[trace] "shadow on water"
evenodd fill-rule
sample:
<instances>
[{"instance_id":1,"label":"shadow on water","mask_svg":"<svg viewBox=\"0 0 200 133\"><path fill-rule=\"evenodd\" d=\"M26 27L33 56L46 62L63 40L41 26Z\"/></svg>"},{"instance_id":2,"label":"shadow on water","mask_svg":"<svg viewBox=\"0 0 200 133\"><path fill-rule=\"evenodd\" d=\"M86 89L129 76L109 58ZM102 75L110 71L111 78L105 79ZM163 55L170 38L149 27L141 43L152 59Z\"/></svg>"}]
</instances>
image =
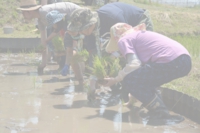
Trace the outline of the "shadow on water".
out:
<instances>
[{"instance_id":1,"label":"shadow on water","mask_svg":"<svg viewBox=\"0 0 200 133\"><path fill-rule=\"evenodd\" d=\"M53 95L64 95L65 97L66 104L54 105L54 108L59 109L67 109L80 108L84 107L95 108L108 107L117 105L122 102L119 95L115 95L108 93L101 93L97 94L97 98L96 99L92 101L88 101L86 92L83 91L83 86L75 85L69 85L64 88L56 89L55 92L51 93ZM75 96L81 98L83 98L83 100L79 100L79 99L74 100L74 98Z\"/></svg>"},{"instance_id":2,"label":"shadow on water","mask_svg":"<svg viewBox=\"0 0 200 133\"><path fill-rule=\"evenodd\" d=\"M69 84L70 85L63 87L65 88L60 88L53 90L56 91L50 94L55 95L64 95L68 94L75 95L76 93L83 92L84 91L82 86L78 85L74 85L73 83L73 85ZM59 79L60 83L61 81L64 82L68 81L71 82L71 79L69 78L65 79L64 79L60 81Z\"/></svg>"},{"instance_id":3,"label":"shadow on water","mask_svg":"<svg viewBox=\"0 0 200 133\"><path fill-rule=\"evenodd\" d=\"M44 71L43 75L45 76L46 75L60 75L59 71L57 70L52 70L48 71Z\"/></svg>"},{"instance_id":4,"label":"shadow on water","mask_svg":"<svg viewBox=\"0 0 200 133\"><path fill-rule=\"evenodd\" d=\"M69 104L64 104L54 105L53 107L57 109L74 109L86 107L89 108L102 108L114 106L119 103L115 103L107 101L105 103L105 100L101 100L95 103L92 103L87 100L79 100L73 101L73 99L74 95L72 93L71 95L69 94L64 95L68 97L69 98L65 100L68 101Z\"/></svg>"},{"instance_id":5,"label":"shadow on water","mask_svg":"<svg viewBox=\"0 0 200 133\"><path fill-rule=\"evenodd\" d=\"M110 110L105 108L101 108L98 110L96 110L96 115L93 115L85 117L87 119L94 119L99 117L108 120L115 122L134 123L143 124L145 127L145 125L154 126L169 126L176 125L182 122L184 121L182 121L178 122L173 120L160 121L160 123L151 123L148 118L145 118L141 117L141 112L143 111L140 107L134 106L130 109L130 110L126 112L122 112L122 107L118 108L118 111L114 110Z\"/></svg>"},{"instance_id":6,"label":"shadow on water","mask_svg":"<svg viewBox=\"0 0 200 133\"><path fill-rule=\"evenodd\" d=\"M154 124L150 123L149 122L148 118L142 118L141 116L141 112L145 113L144 112L145 109L142 109L137 103L136 105L131 107L129 111L123 112L121 99L120 94L116 93L111 93L109 92L105 93L104 91L96 94L96 98L92 101L88 101L86 97L88 97L86 93L82 91L78 91L80 86L78 85L74 85L74 82L71 81L71 84L70 84L64 88L55 89L55 92L51 93L53 95L64 95L64 104L60 104L54 105L52 106L56 109L67 110L73 109L90 108L98 108L95 115L87 116L86 115L85 119L94 119L99 117L108 120L119 123L121 122L128 123L138 123L138 124L154 126L172 125L179 124L169 121L170 122L164 124L158 123ZM121 106L116 110L107 109L107 107L115 106L117 105Z\"/></svg>"},{"instance_id":7,"label":"shadow on water","mask_svg":"<svg viewBox=\"0 0 200 133\"><path fill-rule=\"evenodd\" d=\"M120 122L131 123L129 122L134 123L143 123L143 121L139 115L140 108L136 107L134 107L129 110L131 111L123 112L122 114L122 110L123 109L119 108L118 111L106 109L102 112L101 108L100 110L96 110L96 115L93 115L85 117L87 119L94 119L99 117L115 122Z\"/></svg>"}]
</instances>

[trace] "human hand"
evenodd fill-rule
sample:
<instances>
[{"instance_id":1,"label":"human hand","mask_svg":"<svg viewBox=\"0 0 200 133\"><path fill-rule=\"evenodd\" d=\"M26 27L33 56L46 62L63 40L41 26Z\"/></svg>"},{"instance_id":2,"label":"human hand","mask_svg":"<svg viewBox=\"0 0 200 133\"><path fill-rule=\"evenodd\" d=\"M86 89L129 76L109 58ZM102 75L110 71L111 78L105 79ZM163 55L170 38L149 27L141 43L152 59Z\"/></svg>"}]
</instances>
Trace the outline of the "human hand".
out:
<instances>
[{"instance_id":1,"label":"human hand","mask_svg":"<svg viewBox=\"0 0 200 133\"><path fill-rule=\"evenodd\" d=\"M63 76L67 76L67 75L69 72L69 65L65 64L65 65L61 71L61 75Z\"/></svg>"},{"instance_id":2,"label":"human hand","mask_svg":"<svg viewBox=\"0 0 200 133\"><path fill-rule=\"evenodd\" d=\"M112 78L105 78L103 79L107 81L107 83L103 86L108 86L109 87L117 83L116 79L111 77Z\"/></svg>"}]
</instances>

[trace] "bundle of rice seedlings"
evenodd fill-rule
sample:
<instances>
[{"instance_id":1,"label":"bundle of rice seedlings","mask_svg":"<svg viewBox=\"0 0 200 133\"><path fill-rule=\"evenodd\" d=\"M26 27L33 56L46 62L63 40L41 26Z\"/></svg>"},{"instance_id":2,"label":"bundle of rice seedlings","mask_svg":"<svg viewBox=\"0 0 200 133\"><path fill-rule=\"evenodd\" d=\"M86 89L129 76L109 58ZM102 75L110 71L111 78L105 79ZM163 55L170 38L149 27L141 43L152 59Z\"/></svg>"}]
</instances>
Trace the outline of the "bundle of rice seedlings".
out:
<instances>
[{"instance_id":1,"label":"bundle of rice seedlings","mask_svg":"<svg viewBox=\"0 0 200 133\"><path fill-rule=\"evenodd\" d=\"M87 50L83 49L84 50L77 51L77 52L72 58L72 62L75 63L84 62L88 60L89 56L89 54Z\"/></svg>"},{"instance_id":2,"label":"bundle of rice seedlings","mask_svg":"<svg viewBox=\"0 0 200 133\"><path fill-rule=\"evenodd\" d=\"M119 70L121 70L121 67L119 62L120 62L119 58L116 59L115 59L109 64L109 68L108 75L110 77L116 77L118 74Z\"/></svg>"},{"instance_id":3,"label":"bundle of rice seedlings","mask_svg":"<svg viewBox=\"0 0 200 133\"><path fill-rule=\"evenodd\" d=\"M92 74L96 76L98 79L103 80L104 78L105 76L106 78L106 72L107 74L106 70L105 65L106 67L105 63L106 65L106 61L104 60L105 59L98 56L95 56L94 59L93 63Z\"/></svg>"},{"instance_id":4,"label":"bundle of rice seedlings","mask_svg":"<svg viewBox=\"0 0 200 133\"><path fill-rule=\"evenodd\" d=\"M65 51L63 40L61 37L57 36L52 39L52 43L54 47L55 52L61 52Z\"/></svg>"},{"instance_id":5,"label":"bundle of rice seedlings","mask_svg":"<svg viewBox=\"0 0 200 133\"><path fill-rule=\"evenodd\" d=\"M105 83L104 78L109 77L113 77L117 76L119 71L121 68L120 64L119 63L119 59L114 59L109 56L102 57L96 56L95 57L93 63L93 68L91 68L92 72L92 75L96 76L97 79L100 84L104 84Z\"/></svg>"}]
</instances>

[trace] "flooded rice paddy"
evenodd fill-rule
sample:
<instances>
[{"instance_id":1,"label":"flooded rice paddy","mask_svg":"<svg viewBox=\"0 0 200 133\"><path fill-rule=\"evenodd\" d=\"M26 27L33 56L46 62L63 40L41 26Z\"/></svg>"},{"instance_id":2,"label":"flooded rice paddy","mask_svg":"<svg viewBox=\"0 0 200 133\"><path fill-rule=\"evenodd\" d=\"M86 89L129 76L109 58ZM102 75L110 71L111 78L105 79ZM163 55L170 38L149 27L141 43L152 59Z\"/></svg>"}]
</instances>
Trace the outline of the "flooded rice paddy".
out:
<instances>
[{"instance_id":1,"label":"flooded rice paddy","mask_svg":"<svg viewBox=\"0 0 200 133\"><path fill-rule=\"evenodd\" d=\"M27 54L23 53L13 54L5 53L7 54L0 54L0 108L0 133L147 133L151 132L156 133L199 133L200 131L199 125L187 119L183 122L175 125L161 126L150 126L145 124L147 123L138 116L139 108L140 103L136 103L132 109L122 106L122 103L118 95L113 95L111 92L103 95L100 94L99 99L95 102L88 102L86 92L81 92L77 91L79 86L74 78L72 73L66 77L61 76L57 71L58 65L55 63L49 63L45 70L44 75L40 76L37 75L37 64L40 59L38 54L32 54L34 53Z\"/></svg>"}]
</instances>

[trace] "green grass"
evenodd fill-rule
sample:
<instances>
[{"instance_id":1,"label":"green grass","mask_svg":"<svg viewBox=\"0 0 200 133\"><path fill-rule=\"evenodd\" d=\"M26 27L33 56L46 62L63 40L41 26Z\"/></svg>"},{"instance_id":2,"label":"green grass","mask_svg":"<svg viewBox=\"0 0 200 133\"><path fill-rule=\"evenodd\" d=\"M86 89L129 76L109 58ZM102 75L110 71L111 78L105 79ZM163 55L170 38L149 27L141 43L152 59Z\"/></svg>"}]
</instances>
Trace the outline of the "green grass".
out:
<instances>
[{"instance_id":1,"label":"green grass","mask_svg":"<svg viewBox=\"0 0 200 133\"><path fill-rule=\"evenodd\" d=\"M192 69L188 76L182 77L184 78L177 79L167 84L163 85L163 87L165 87L179 91L194 97L200 100L200 69L199 71L200 65L200 58L192 58Z\"/></svg>"},{"instance_id":2,"label":"green grass","mask_svg":"<svg viewBox=\"0 0 200 133\"><path fill-rule=\"evenodd\" d=\"M130 4L149 10L152 19L154 24L155 30L155 31L169 36L172 35L194 35L199 34L200 28L200 9L199 11L200 6L195 6L197 7L191 8L177 7L169 5L164 5L156 3L149 3L149 0L135 0L135 2L132 1L134 0L124 0L120 2L124 2ZM8 0L6 1L0 1L0 9L1 13L0 15L1 19L0 22L0 26L2 27L6 25L10 25L14 27L15 29L15 33L6 35L1 32L0 33L0 37L21 37L32 36L34 37L38 35L33 32L29 32L34 29L34 23L25 24L24 19L21 13L17 10L15 9L19 6L19 2L14 0ZM80 6L84 6L84 3L80 0L72 0L69 2L74 2L80 4ZM99 8L100 7L88 6L89 7L95 10ZM4 7L5 4L9 5L9 7L5 6ZM25 33L24 35L22 32L23 30Z\"/></svg>"},{"instance_id":3,"label":"green grass","mask_svg":"<svg viewBox=\"0 0 200 133\"><path fill-rule=\"evenodd\" d=\"M186 47L186 48L192 56L193 57L195 58L200 57L200 48L199 44L200 40L200 36L175 36L171 37L171 38L179 42L184 46Z\"/></svg>"},{"instance_id":4,"label":"green grass","mask_svg":"<svg viewBox=\"0 0 200 133\"><path fill-rule=\"evenodd\" d=\"M165 87L179 91L194 97L198 99L200 99L200 63L200 45L199 47L200 37L198 36L173 36L171 38L179 42L188 49L189 53L191 54L192 60L192 69L188 76L183 77L175 80L167 84L163 85Z\"/></svg>"}]
</instances>

